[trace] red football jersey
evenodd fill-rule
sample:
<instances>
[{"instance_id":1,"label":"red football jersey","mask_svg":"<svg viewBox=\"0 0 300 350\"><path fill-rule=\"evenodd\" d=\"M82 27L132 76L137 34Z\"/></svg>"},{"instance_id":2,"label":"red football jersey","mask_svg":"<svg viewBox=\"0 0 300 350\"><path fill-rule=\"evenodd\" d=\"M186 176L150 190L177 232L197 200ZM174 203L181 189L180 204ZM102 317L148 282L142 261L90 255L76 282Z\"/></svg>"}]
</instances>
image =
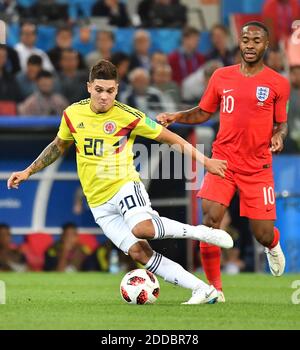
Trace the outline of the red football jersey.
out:
<instances>
[{"instance_id":1,"label":"red football jersey","mask_svg":"<svg viewBox=\"0 0 300 350\"><path fill-rule=\"evenodd\" d=\"M272 155L270 151L270 143L272 136L274 122L282 123L287 121L287 108L290 89L288 80L273 70L265 66L262 71L254 76L247 77L240 72L240 65L234 65L223 68L217 69L212 76L210 80L207 88L199 104L200 108L205 111L214 113L220 105L220 128L213 146L213 158L226 159L230 170L243 173L252 173L271 166L272 159Z\"/></svg>"}]
</instances>

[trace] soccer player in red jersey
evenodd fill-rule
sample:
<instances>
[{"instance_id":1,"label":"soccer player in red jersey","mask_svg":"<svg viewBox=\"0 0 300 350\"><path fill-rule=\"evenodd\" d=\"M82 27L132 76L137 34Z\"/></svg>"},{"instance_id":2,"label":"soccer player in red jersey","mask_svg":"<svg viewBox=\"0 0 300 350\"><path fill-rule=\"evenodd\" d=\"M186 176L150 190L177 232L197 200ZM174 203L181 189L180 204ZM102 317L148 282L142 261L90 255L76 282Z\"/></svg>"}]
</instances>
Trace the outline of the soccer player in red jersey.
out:
<instances>
[{"instance_id":1,"label":"soccer player in red jersey","mask_svg":"<svg viewBox=\"0 0 300 350\"><path fill-rule=\"evenodd\" d=\"M205 225L218 228L226 211L236 191L240 193L240 215L248 217L255 237L265 248L271 272L274 276L279 276L284 272L285 264L285 259L279 243L279 231L274 225L276 215L273 174L272 169L272 153L279 153L283 148L283 143L287 133L287 108L290 88L287 79L264 65L263 58L269 43L269 35L267 27L259 22L248 22L242 27L239 42L242 59L241 64L217 69L211 78L207 88L198 106L189 110L172 113L162 113L156 117L166 127L174 122L192 124L198 124L207 121L220 105L220 127L215 141L213 145L213 158L226 159L228 163L225 180L211 174L206 174L198 196L202 198L202 206ZM221 252L219 247L200 243L202 264L208 280L219 291L219 301L225 301L222 286L220 267L220 260Z\"/></svg>"}]
</instances>

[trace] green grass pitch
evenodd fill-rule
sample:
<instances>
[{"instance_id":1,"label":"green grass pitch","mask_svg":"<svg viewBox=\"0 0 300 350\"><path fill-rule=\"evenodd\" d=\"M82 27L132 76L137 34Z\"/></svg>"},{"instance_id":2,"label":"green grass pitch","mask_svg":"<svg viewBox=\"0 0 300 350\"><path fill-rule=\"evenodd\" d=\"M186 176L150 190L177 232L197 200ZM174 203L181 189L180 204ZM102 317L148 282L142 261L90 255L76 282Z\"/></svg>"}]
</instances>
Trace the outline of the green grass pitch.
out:
<instances>
[{"instance_id":1,"label":"green grass pitch","mask_svg":"<svg viewBox=\"0 0 300 350\"><path fill-rule=\"evenodd\" d=\"M49 273L26 273L22 274L6 273L0 273L0 279L6 282L7 303L0 306L0 329L99 329L103 330L124 329L194 330L209 329L300 329L300 304L296 305L292 303L292 295L296 291L291 287L293 280L300 280L300 275L286 275L279 278L261 274L243 274L235 276L223 276L226 299L226 304L202 305L179 305L190 297L190 291L179 287L175 287L160 280L161 292L157 303L153 305L128 305L123 302L119 294L119 285L122 275L113 275L101 273L77 273L71 274Z\"/></svg>"}]
</instances>

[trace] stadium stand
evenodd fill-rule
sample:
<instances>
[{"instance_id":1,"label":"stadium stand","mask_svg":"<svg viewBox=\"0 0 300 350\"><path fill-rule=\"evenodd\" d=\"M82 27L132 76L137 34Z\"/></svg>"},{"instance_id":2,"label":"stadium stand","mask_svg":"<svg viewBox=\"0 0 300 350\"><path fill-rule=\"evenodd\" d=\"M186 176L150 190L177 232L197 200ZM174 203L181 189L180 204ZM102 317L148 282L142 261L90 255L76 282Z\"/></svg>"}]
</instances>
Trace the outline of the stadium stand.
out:
<instances>
[{"instance_id":1,"label":"stadium stand","mask_svg":"<svg viewBox=\"0 0 300 350\"><path fill-rule=\"evenodd\" d=\"M229 25L230 17L230 15L235 14L256 14L261 13L262 7L264 3L264 0L250 0L252 1L244 0L224 0L222 1L221 2L221 17L222 21L225 25Z\"/></svg>"},{"instance_id":2,"label":"stadium stand","mask_svg":"<svg viewBox=\"0 0 300 350\"><path fill-rule=\"evenodd\" d=\"M69 26L72 31L72 48L81 54L83 65L85 57L96 49L96 37L98 31L108 30L113 32L115 36L115 41L112 53L126 53L129 57L133 52L133 44L135 32L141 28L141 19L138 15L137 10L140 0L121 1L127 9L128 15L133 26L118 27L109 25L108 18L91 17L96 0L79 1L63 0L53 1L62 9L62 18L55 21L49 11L49 16L44 15L46 7L41 8L38 16L32 16L37 13L38 0L18 0L15 8L8 9L2 6L1 11L8 11L7 45L12 49L20 40L20 28L21 22L27 19L33 20L37 25L37 37L36 46L45 53L55 47L55 38L58 28L61 24ZM197 51L205 56L210 53L212 48L211 31L216 22L225 24L230 30L231 36L228 49L230 58L240 50L233 48L242 24L251 20L261 20L265 0L219 0L221 7L217 5L218 1L212 0L199 1L195 0L183 0L179 2L187 8L187 23L194 26L201 31L201 37ZM34 132L41 129L45 134L50 130L52 134L59 122L59 116L51 118L26 116L18 117L17 112L19 97L14 100L2 99L0 95L0 132L4 134L8 130L13 134L28 132ZM183 28L171 28L167 25L162 28L147 28L151 38L150 57L154 53L165 54L164 58L181 46ZM283 55L288 58L284 63L282 74L289 76L289 66L300 66L300 60L299 45L291 40L287 44L287 48L281 45L280 50ZM31 251L37 249L40 260L33 264L34 268L40 268L42 247L35 243L41 236L32 237L33 243L29 239L24 246L30 257ZM97 243L94 236L83 235L79 238L94 249ZM87 78L87 71L80 65L80 82L84 88ZM11 74L15 75L19 69L17 64L12 70L12 60L6 63L5 69ZM123 75L124 90L130 89L130 83L127 72ZM292 153L300 152L296 142L290 144L287 150ZM179 86L176 95L181 94L177 103L180 107L186 105ZM298 135L297 115L293 128L293 135ZM299 88L295 86L293 90L294 101L297 101ZM59 79L64 80L56 70L57 89L59 90ZM205 137L206 130L200 128L200 134ZM216 132L208 125L210 135ZM159 71L167 71L169 67L164 67ZM201 65L199 69L203 69L207 66ZM68 15L65 19L63 10ZM203 91L204 85L198 91ZM17 96L17 86L14 92ZM293 187L292 192L298 192ZM8 172L12 169L4 169ZM77 89L79 84L75 84ZM284 191L284 186L280 188Z\"/></svg>"}]
</instances>

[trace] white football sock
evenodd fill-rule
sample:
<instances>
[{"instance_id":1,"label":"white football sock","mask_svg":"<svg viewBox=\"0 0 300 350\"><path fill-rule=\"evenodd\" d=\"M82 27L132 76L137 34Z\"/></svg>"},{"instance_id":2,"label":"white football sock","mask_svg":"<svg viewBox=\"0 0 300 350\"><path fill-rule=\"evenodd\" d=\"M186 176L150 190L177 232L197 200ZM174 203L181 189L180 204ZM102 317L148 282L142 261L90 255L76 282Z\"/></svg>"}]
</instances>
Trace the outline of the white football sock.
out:
<instances>
[{"instance_id":1,"label":"white football sock","mask_svg":"<svg viewBox=\"0 0 300 350\"><path fill-rule=\"evenodd\" d=\"M195 231L197 234L201 233L201 226L193 226L188 224L184 224L174 220L169 219L165 217L153 216L152 220L155 230L155 235L153 239L171 239L169 238L180 239L189 238L194 239L195 235ZM207 230L207 226L203 226L206 230Z\"/></svg>"},{"instance_id":2,"label":"white football sock","mask_svg":"<svg viewBox=\"0 0 300 350\"><path fill-rule=\"evenodd\" d=\"M209 289L209 286L204 282L192 274L185 270L182 266L175 262L169 259L154 251L153 250L153 255L145 266L145 268L151 272L160 276L166 281L179 286L193 290L200 288L204 290Z\"/></svg>"}]
</instances>

